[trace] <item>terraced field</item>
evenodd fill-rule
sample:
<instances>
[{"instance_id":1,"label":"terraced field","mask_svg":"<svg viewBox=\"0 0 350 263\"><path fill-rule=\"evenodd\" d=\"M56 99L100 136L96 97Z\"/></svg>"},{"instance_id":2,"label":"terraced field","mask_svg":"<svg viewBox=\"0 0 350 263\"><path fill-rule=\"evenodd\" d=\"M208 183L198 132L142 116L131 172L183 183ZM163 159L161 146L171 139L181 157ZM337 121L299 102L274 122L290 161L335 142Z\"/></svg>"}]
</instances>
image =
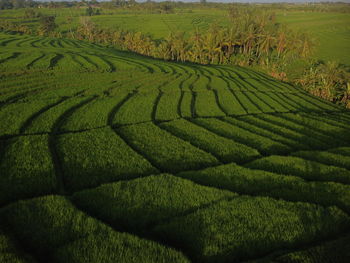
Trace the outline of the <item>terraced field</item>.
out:
<instances>
[{"instance_id":1,"label":"terraced field","mask_svg":"<svg viewBox=\"0 0 350 263\"><path fill-rule=\"evenodd\" d=\"M350 255L350 112L314 97L292 86L257 72L238 67L169 63L74 40L0 34L0 262L191 262L346 262Z\"/></svg>"}]
</instances>

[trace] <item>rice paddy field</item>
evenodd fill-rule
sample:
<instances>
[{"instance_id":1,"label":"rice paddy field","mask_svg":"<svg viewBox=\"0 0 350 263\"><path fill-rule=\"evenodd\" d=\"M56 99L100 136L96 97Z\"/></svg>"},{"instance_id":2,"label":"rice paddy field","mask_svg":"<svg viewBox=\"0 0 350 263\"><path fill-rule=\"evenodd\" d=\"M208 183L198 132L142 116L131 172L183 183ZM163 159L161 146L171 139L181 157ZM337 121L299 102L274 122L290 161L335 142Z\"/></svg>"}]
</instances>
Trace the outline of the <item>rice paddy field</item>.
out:
<instances>
[{"instance_id":1,"label":"rice paddy field","mask_svg":"<svg viewBox=\"0 0 350 263\"><path fill-rule=\"evenodd\" d=\"M347 262L350 256L350 113L345 109L312 96L304 91L256 71L236 66L203 66L186 63L173 63L148 58L94 44L69 39L1 34L0 40L0 262L72 262L76 263L117 262Z\"/></svg>"},{"instance_id":2,"label":"rice paddy field","mask_svg":"<svg viewBox=\"0 0 350 263\"><path fill-rule=\"evenodd\" d=\"M230 25L227 10L211 8L209 9L199 8L197 9L176 9L173 14L160 14L148 13L144 11L102 9L101 15L90 17L92 21L102 28L108 28L113 29L120 28L148 34L153 38L158 39L166 38L170 32L176 32L181 31L189 33L198 30L207 30L213 24L224 26ZM316 59L327 61L334 61L350 66L350 15L346 13L294 11L284 11L276 10L276 18L278 23L283 23L291 28L303 31L308 33L312 36L315 46L313 56ZM64 8L46 9L40 9L41 14L55 15L58 26L58 31L65 33L71 29L75 29L79 24L79 17L85 14L85 8ZM30 26L34 28L38 26L38 19L24 19L24 9L16 10L2 10L0 14L0 21L5 20L17 22ZM72 21L67 22L68 16Z\"/></svg>"},{"instance_id":3,"label":"rice paddy field","mask_svg":"<svg viewBox=\"0 0 350 263\"><path fill-rule=\"evenodd\" d=\"M282 12L278 14L278 21L286 24L293 28L305 31L312 35L316 44L314 57L315 56L319 59L326 61L335 61L350 66L350 15L346 13L312 12Z\"/></svg>"}]
</instances>

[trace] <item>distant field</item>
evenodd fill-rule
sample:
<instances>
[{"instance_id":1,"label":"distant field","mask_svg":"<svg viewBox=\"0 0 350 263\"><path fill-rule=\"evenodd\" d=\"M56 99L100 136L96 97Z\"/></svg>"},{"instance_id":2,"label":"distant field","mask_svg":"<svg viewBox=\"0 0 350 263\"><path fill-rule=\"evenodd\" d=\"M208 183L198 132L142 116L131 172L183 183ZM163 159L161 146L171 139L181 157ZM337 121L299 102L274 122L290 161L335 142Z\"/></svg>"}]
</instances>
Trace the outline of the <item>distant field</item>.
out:
<instances>
[{"instance_id":1,"label":"distant field","mask_svg":"<svg viewBox=\"0 0 350 263\"><path fill-rule=\"evenodd\" d=\"M164 38L168 36L170 32L182 31L189 32L193 32L197 28L200 30L204 30L208 29L210 25L216 23L219 25L225 25L228 23L227 12L219 10L193 10L192 13L166 14L124 14L109 16L96 16L92 18L98 25L111 28L118 27L150 34L155 38Z\"/></svg>"},{"instance_id":2,"label":"distant field","mask_svg":"<svg viewBox=\"0 0 350 263\"><path fill-rule=\"evenodd\" d=\"M184 263L267 262L341 262L350 256L350 112L338 106L322 100L292 86L255 71L236 66L203 66L186 63L170 63L71 39L10 35L1 33L0 39L0 262L34 263L39 262L72 263L156 263L180 262Z\"/></svg>"},{"instance_id":3,"label":"distant field","mask_svg":"<svg viewBox=\"0 0 350 263\"><path fill-rule=\"evenodd\" d=\"M294 28L309 32L315 39L317 45L315 55L318 58L326 61L331 59L350 66L350 14L329 13L299 12L287 12L278 14L278 21L285 23Z\"/></svg>"},{"instance_id":4,"label":"distant field","mask_svg":"<svg viewBox=\"0 0 350 263\"><path fill-rule=\"evenodd\" d=\"M174 14L149 14L141 12L137 12L114 10L102 10L102 15L92 17L92 20L98 25L105 28L119 28L136 31L148 34L157 39L167 37L171 31L179 31L192 32L197 28L200 30L206 30L211 24L215 23L225 26L229 24L227 15L227 11L216 9L198 9L188 10L176 10ZM297 12L292 12L279 12L277 15L277 21L288 25L293 28L302 30L310 33L315 40L316 46L314 57L325 61L334 60L350 66L350 15L337 13ZM67 33L70 28L75 29L79 23L79 16L86 14L84 9L72 9L63 8L59 9L39 9L42 13L47 14L56 15L56 21L59 26L59 31ZM11 21L23 22L33 27L37 26L37 19L23 19L24 10L5 10L0 12L0 19L7 19ZM67 17L72 17L72 22L67 24Z\"/></svg>"},{"instance_id":5,"label":"distant field","mask_svg":"<svg viewBox=\"0 0 350 263\"><path fill-rule=\"evenodd\" d=\"M112 10L103 10L101 15L91 17L92 21L104 28L121 28L127 30L139 31L143 33L148 34L155 38L164 38L168 36L171 31L182 31L191 32L197 28L201 30L206 30L212 23L216 23L220 25L224 25L228 23L226 11L213 9L208 10L198 9L196 10L176 10L174 14L154 14L143 12L139 12ZM76 28L79 23L79 16L85 15L85 9L74 9L62 8L60 9L39 9L44 14L55 15L57 24L59 25L59 31L66 31L70 28ZM23 9L21 10L5 10L0 13L0 18L20 22L25 22L25 24L34 26L37 25L37 19L23 19L24 11ZM72 17L72 23L67 24L67 17Z\"/></svg>"}]
</instances>

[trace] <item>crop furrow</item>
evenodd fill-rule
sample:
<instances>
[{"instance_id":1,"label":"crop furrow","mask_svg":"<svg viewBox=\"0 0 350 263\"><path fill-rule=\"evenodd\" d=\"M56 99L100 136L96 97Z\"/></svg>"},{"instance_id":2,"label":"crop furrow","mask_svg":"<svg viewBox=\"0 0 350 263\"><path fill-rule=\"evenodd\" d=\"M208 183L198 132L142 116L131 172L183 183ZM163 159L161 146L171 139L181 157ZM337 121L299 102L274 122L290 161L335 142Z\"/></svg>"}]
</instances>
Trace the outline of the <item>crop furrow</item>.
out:
<instances>
[{"instance_id":1,"label":"crop furrow","mask_svg":"<svg viewBox=\"0 0 350 263\"><path fill-rule=\"evenodd\" d=\"M19 129L19 133L21 134L25 133L26 129L32 124L32 122L42 114L52 108L58 105L67 99L68 98L64 98L52 104L46 106L37 112L35 113L31 116L23 123Z\"/></svg>"},{"instance_id":2,"label":"crop furrow","mask_svg":"<svg viewBox=\"0 0 350 263\"><path fill-rule=\"evenodd\" d=\"M218 91L216 90L212 90L214 94L216 103L218 108L227 116L229 115L227 111L224 109L219 100L218 93Z\"/></svg>"},{"instance_id":3,"label":"crop furrow","mask_svg":"<svg viewBox=\"0 0 350 263\"><path fill-rule=\"evenodd\" d=\"M303 97L299 95L301 94L295 93L292 94L297 97L301 100L307 102L305 103L310 104L316 107L321 111L325 111L326 109L319 105L313 102L309 99L309 100L305 98L305 96Z\"/></svg>"},{"instance_id":4,"label":"crop furrow","mask_svg":"<svg viewBox=\"0 0 350 263\"><path fill-rule=\"evenodd\" d=\"M34 40L31 42L30 43L31 46L37 48L35 47L39 47L35 44L41 41L43 39L36 39L38 40Z\"/></svg>"},{"instance_id":5,"label":"crop furrow","mask_svg":"<svg viewBox=\"0 0 350 263\"><path fill-rule=\"evenodd\" d=\"M151 116L152 122L156 123L157 121L156 117L157 109L159 103L163 94L163 93L159 88L158 90L158 94L154 102L152 111Z\"/></svg>"},{"instance_id":6,"label":"crop furrow","mask_svg":"<svg viewBox=\"0 0 350 263\"><path fill-rule=\"evenodd\" d=\"M280 101L284 102L285 107L286 107L292 111L296 111L300 110L300 105L297 104L292 102L293 101L286 98L282 96L284 95L278 92L274 92L276 93L272 93L272 95L277 97Z\"/></svg>"},{"instance_id":7,"label":"crop furrow","mask_svg":"<svg viewBox=\"0 0 350 263\"><path fill-rule=\"evenodd\" d=\"M27 38L21 41L18 41L16 44L17 47L22 47L22 44L26 43L24 42L28 42L34 39L32 37L28 37L30 38Z\"/></svg>"},{"instance_id":8,"label":"crop furrow","mask_svg":"<svg viewBox=\"0 0 350 263\"><path fill-rule=\"evenodd\" d=\"M3 63L7 62L8 60L15 59L20 55L23 53L18 52L14 52L13 54L6 58L0 60L0 64Z\"/></svg>"},{"instance_id":9,"label":"crop furrow","mask_svg":"<svg viewBox=\"0 0 350 263\"><path fill-rule=\"evenodd\" d=\"M222 157L218 155L211 151L209 151L206 149L197 144L194 144L191 140L187 139L182 136L180 136L174 132L169 128L165 127L167 126L161 126L163 125L156 124L158 128L159 128L171 135L182 141L184 141L188 143L194 147L197 148L206 153L213 156L214 157L219 161L221 165L223 163L222 158Z\"/></svg>"},{"instance_id":10,"label":"crop furrow","mask_svg":"<svg viewBox=\"0 0 350 263\"><path fill-rule=\"evenodd\" d=\"M64 56L61 54L56 54L51 60L50 58L49 67L47 68L53 69L62 58L63 60Z\"/></svg>"},{"instance_id":11,"label":"crop furrow","mask_svg":"<svg viewBox=\"0 0 350 263\"><path fill-rule=\"evenodd\" d=\"M32 67L35 63L44 57L45 57L45 56L44 52L43 54L36 58L26 65L26 66L28 69Z\"/></svg>"},{"instance_id":12,"label":"crop furrow","mask_svg":"<svg viewBox=\"0 0 350 263\"><path fill-rule=\"evenodd\" d=\"M21 39L22 38L11 38L13 39L8 39L1 42L0 44L1 46L5 46L10 43Z\"/></svg>"},{"instance_id":13,"label":"crop furrow","mask_svg":"<svg viewBox=\"0 0 350 263\"><path fill-rule=\"evenodd\" d=\"M52 128L52 132L49 136L48 141L49 139L49 148L51 153L52 159L54 165L55 173L57 178L58 188L57 190L59 194L66 194L64 173L61 165L61 161L58 154L56 140L55 136L60 129L60 128L68 117L72 115L74 111L90 102L95 99L95 97L85 100L69 109L60 116L56 121Z\"/></svg>"},{"instance_id":14,"label":"crop furrow","mask_svg":"<svg viewBox=\"0 0 350 263\"><path fill-rule=\"evenodd\" d=\"M135 89L133 92L128 94L123 100L114 107L108 115L108 125L112 127L114 126L114 120L117 113L122 106L129 100L138 93L137 92Z\"/></svg>"}]
</instances>

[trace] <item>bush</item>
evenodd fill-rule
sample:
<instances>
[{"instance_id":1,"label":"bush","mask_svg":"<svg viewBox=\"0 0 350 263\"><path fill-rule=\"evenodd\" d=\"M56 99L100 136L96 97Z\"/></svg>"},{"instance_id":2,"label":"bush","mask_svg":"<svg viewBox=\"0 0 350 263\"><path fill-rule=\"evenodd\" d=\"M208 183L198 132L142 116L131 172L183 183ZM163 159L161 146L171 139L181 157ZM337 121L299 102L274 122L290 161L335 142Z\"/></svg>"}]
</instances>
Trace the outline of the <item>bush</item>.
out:
<instances>
[{"instance_id":1,"label":"bush","mask_svg":"<svg viewBox=\"0 0 350 263\"><path fill-rule=\"evenodd\" d=\"M24 18L38 18L42 16L42 14L38 11L34 9L25 9L24 14Z\"/></svg>"},{"instance_id":2,"label":"bush","mask_svg":"<svg viewBox=\"0 0 350 263\"><path fill-rule=\"evenodd\" d=\"M40 23L39 30L40 31L38 31L40 35L47 35L55 30L57 26L55 22L55 16L41 16L39 23Z\"/></svg>"},{"instance_id":3,"label":"bush","mask_svg":"<svg viewBox=\"0 0 350 263\"><path fill-rule=\"evenodd\" d=\"M303 75L296 80L296 83L300 85L304 89L314 95L333 102L340 104L342 104L348 108L350 108L350 75L349 70L335 62L319 62L313 64L308 68L304 71Z\"/></svg>"}]
</instances>

